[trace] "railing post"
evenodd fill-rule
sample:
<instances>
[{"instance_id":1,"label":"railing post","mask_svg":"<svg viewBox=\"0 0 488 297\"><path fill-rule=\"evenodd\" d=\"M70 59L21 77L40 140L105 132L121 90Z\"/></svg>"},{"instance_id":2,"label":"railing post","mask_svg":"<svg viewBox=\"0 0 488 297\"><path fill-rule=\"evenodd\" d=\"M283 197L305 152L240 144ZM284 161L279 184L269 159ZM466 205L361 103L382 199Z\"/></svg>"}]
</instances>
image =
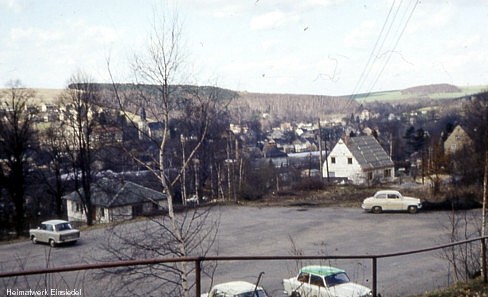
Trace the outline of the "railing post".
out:
<instances>
[{"instance_id":1,"label":"railing post","mask_svg":"<svg viewBox=\"0 0 488 297\"><path fill-rule=\"evenodd\" d=\"M372 285L373 297L377 297L377 257L372 257Z\"/></svg>"},{"instance_id":2,"label":"railing post","mask_svg":"<svg viewBox=\"0 0 488 297\"><path fill-rule=\"evenodd\" d=\"M481 270L484 284L488 282L487 260L486 257L486 239L484 236L481 240Z\"/></svg>"},{"instance_id":3,"label":"railing post","mask_svg":"<svg viewBox=\"0 0 488 297\"><path fill-rule=\"evenodd\" d=\"M195 284L196 290L196 296L200 296L201 294L201 267L202 257L198 257L195 261L195 270L196 276L195 274L196 280L196 286Z\"/></svg>"}]
</instances>

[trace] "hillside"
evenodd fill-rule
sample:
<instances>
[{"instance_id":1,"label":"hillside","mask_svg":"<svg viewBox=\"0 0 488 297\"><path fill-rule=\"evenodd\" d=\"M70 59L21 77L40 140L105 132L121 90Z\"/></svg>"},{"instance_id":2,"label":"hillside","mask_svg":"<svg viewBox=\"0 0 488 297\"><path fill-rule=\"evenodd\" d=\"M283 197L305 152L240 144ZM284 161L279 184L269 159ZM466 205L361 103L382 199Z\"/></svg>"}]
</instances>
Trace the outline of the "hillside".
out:
<instances>
[{"instance_id":1,"label":"hillside","mask_svg":"<svg viewBox=\"0 0 488 297\"><path fill-rule=\"evenodd\" d=\"M456 86L448 84L433 84L429 85L426 85L413 87L402 90L401 93L403 95L428 96L429 95L441 93L457 93L461 92L461 89Z\"/></svg>"},{"instance_id":2,"label":"hillside","mask_svg":"<svg viewBox=\"0 0 488 297\"><path fill-rule=\"evenodd\" d=\"M232 106L242 114L247 114L250 116L258 114L260 115L266 113L285 120L293 120L302 119L315 120L319 118L326 119L335 116L343 116L349 114L355 110L359 105L357 101L352 100L345 96L339 97L330 96L312 95L278 94L251 93L245 92L240 92L238 98L233 102Z\"/></svg>"},{"instance_id":3,"label":"hillside","mask_svg":"<svg viewBox=\"0 0 488 297\"><path fill-rule=\"evenodd\" d=\"M241 92L224 89L201 86L174 86L175 90L191 88L191 89L206 92L210 90L217 90L226 98L233 98L230 108L233 118L247 119L260 118L265 114L271 115L271 119L309 121L335 119L346 117L355 112L359 105L365 103L378 102L400 104L418 104L429 105L429 102L433 103L437 100L461 98L488 90L488 85L482 86L459 87L448 84L432 84L403 89L362 94L351 96L341 96L282 94L274 94ZM62 89L35 89L36 93L34 100L35 104L55 101L63 91ZM104 90L104 98L101 103L115 108L119 105L114 103L111 93L112 85L100 84L101 89ZM120 90L133 91L134 85L130 84L119 84ZM145 88L151 89L151 85Z\"/></svg>"},{"instance_id":4,"label":"hillside","mask_svg":"<svg viewBox=\"0 0 488 297\"><path fill-rule=\"evenodd\" d=\"M400 90L383 91L379 92L360 94L354 96L355 100L363 103L376 101L381 102L408 104L415 104L427 100L432 100L453 99L465 97L471 95L480 93L488 90L488 85L470 86L460 87L448 84L433 84L429 85L417 86Z\"/></svg>"}]
</instances>

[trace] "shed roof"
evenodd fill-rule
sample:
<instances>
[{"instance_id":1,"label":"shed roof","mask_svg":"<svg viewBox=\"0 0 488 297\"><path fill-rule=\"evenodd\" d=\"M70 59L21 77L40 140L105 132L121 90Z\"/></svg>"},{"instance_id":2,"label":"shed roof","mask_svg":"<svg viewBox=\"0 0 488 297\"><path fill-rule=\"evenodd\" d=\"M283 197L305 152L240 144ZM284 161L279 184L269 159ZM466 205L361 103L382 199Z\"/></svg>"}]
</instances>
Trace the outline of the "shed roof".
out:
<instances>
[{"instance_id":1,"label":"shed roof","mask_svg":"<svg viewBox=\"0 0 488 297\"><path fill-rule=\"evenodd\" d=\"M167 199L165 194L137 184L129 181L122 181L107 179L102 179L92 186L91 193L92 201L93 205L102 206L107 208L141 203L150 201L155 202ZM63 196L63 199L78 201L81 200L78 192L75 191L67 195ZM79 192L82 192L81 188Z\"/></svg>"},{"instance_id":2,"label":"shed roof","mask_svg":"<svg viewBox=\"0 0 488 297\"><path fill-rule=\"evenodd\" d=\"M374 136L358 136L356 137L351 137L346 144L349 150L362 168L365 169L369 169L385 167L390 167L394 166L394 164L390 157L386 152L381 146Z\"/></svg>"}]
</instances>

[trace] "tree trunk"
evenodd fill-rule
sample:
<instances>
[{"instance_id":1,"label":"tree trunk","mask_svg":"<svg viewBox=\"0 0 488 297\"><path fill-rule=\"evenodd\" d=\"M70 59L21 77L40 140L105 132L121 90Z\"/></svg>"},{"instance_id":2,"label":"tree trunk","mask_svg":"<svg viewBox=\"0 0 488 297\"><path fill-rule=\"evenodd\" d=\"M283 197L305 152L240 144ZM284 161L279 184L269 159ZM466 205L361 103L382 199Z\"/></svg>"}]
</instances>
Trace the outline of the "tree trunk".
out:
<instances>
[{"instance_id":1,"label":"tree trunk","mask_svg":"<svg viewBox=\"0 0 488 297\"><path fill-rule=\"evenodd\" d=\"M482 223L481 236L484 237L486 230L486 206L487 198L488 176L488 148L485 153L485 163L484 174L483 191L482 214ZM486 268L487 270L486 247L486 243L485 239L482 239L481 244L481 272L483 280L486 283L488 279L487 273Z\"/></svg>"}]
</instances>

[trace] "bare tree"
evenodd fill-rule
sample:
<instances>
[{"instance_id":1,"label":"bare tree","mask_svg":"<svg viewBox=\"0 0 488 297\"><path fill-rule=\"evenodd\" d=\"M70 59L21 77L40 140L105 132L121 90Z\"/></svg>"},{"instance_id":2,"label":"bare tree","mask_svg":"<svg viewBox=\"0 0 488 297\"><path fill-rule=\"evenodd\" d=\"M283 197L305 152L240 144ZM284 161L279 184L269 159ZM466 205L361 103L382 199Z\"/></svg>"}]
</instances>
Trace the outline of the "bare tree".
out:
<instances>
[{"instance_id":1,"label":"bare tree","mask_svg":"<svg viewBox=\"0 0 488 297\"><path fill-rule=\"evenodd\" d=\"M35 111L28 108L27 103L34 95L33 91L22 87L20 81L11 81L8 85L8 89L0 93L0 97L2 105L0 117L0 153L5 161L4 165L6 170L2 170L2 178L5 179L5 186L10 197L15 207L15 213L14 217L16 234L19 236L26 230L25 205L25 183L28 170L28 153L34 140L34 135L33 124ZM3 176L3 171L7 173Z\"/></svg>"},{"instance_id":2,"label":"bare tree","mask_svg":"<svg viewBox=\"0 0 488 297\"><path fill-rule=\"evenodd\" d=\"M214 87L198 87L183 85L181 79L181 69L184 58L180 49L181 27L177 18L165 16L155 18L146 54L136 56L133 65L135 83L129 88L123 88L112 79L114 95L117 99L120 109L133 127L137 128L140 139L147 142L155 150L147 150L151 161L136 153L140 151L127 148L126 152L143 167L151 172L160 182L161 190L167 194L168 215L146 221L136 233L129 233L121 226L111 229L111 235L115 242L109 241L106 248L111 254L111 258L128 259L161 256L184 257L194 255L203 256L216 251L213 247L218 229L218 219L209 208L186 208L180 213L176 212L178 201L186 202L186 180L193 180L193 193L199 193L200 166L205 165L203 149L208 143L210 127L224 116L226 104L224 90ZM172 265L158 265L145 269L133 268L130 272L131 278L122 279L124 289L132 288L129 283L143 279L152 283L143 289L139 286L129 292L132 295L148 295L156 292L160 295L175 296L190 296L196 282L190 277L194 269L183 262ZM151 123L161 128L161 133L156 133L151 128ZM112 276L123 277L116 271ZM193 178L187 173L193 170Z\"/></svg>"},{"instance_id":3,"label":"bare tree","mask_svg":"<svg viewBox=\"0 0 488 297\"><path fill-rule=\"evenodd\" d=\"M96 104L99 98L99 93L98 86L85 74L79 73L70 78L71 83L62 95L61 99L64 104L65 108L63 115L63 121L65 137L65 148L68 153L72 167L75 184L75 188L78 193L85 211L88 226L93 224L94 210L92 206L91 186L94 181L93 169L92 165L94 161L93 148L94 150L93 133L94 129L98 124L96 116L98 107Z\"/></svg>"},{"instance_id":4,"label":"bare tree","mask_svg":"<svg viewBox=\"0 0 488 297\"><path fill-rule=\"evenodd\" d=\"M479 184L483 183L485 156L485 152L487 151L488 135L488 91L474 96L463 104L463 111L464 115L462 124L465 129L470 135L474 141L472 148L466 148L474 151L466 151L464 155L461 155L460 162L463 174L463 178L469 182ZM465 164L469 161L469 165Z\"/></svg>"},{"instance_id":5,"label":"bare tree","mask_svg":"<svg viewBox=\"0 0 488 297\"><path fill-rule=\"evenodd\" d=\"M64 213L62 197L65 193L66 188L66 184L62 178L62 174L66 169L64 157L65 140L62 131L64 130L56 123L40 132L39 140L42 153L43 153L46 158L46 170L39 170L36 179L43 185L42 192L53 198L49 200L46 206L49 210L54 211L57 217L63 217ZM52 212L47 214L52 215Z\"/></svg>"},{"instance_id":6,"label":"bare tree","mask_svg":"<svg viewBox=\"0 0 488 297\"><path fill-rule=\"evenodd\" d=\"M467 281L479 275L480 269L480 248L479 244L473 242L451 247L444 249L439 253L440 257L447 260L450 265L450 272L456 281ZM453 242L465 240L481 235L481 223L474 213L467 211L468 210L455 211L453 206L453 209L449 217L449 221L442 225L449 233L450 241Z\"/></svg>"}]
</instances>

